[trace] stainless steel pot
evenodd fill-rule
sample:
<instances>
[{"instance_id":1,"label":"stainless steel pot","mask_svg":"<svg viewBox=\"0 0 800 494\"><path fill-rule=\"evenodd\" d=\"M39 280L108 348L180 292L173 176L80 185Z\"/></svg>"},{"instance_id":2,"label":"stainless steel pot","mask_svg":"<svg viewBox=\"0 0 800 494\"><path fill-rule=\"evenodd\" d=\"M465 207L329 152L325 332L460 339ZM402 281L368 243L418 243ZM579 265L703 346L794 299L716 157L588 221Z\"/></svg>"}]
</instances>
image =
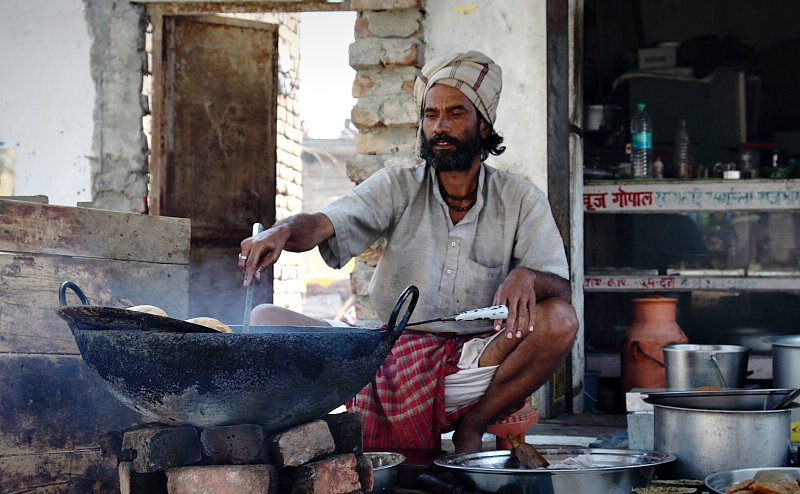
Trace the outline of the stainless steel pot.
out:
<instances>
[{"instance_id":1,"label":"stainless steel pot","mask_svg":"<svg viewBox=\"0 0 800 494\"><path fill-rule=\"evenodd\" d=\"M771 341L772 347L772 357L773 385L778 386L792 388L800 387L800 335L790 335L773 338ZM792 442L796 442L800 441L800 408L794 408L791 412Z\"/></svg>"},{"instance_id":2,"label":"stainless steel pot","mask_svg":"<svg viewBox=\"0 0 800 494\"><path fill-rule=\"evenodd\" d=\"M800 335L789 335L771 339L772 349L773 384L775 387L792 388L800 387Z\"/></svg>"},{"instance_id":3,"label":"stainless steel pot","mask_svg":"<svg viewBox=\"0 0 800 494\"><path fill-rule=\"evenodd\" d=\"M675 456L655 451L625 450L565 447L561 448L536 448L551 463L580 455L590 455L593 467L563 470L533 469L520 468L518 462L511 457L510 451L495 451L450 455L436 460L435 464L452 472L469 489L488 492L530 494L572 494L579 493L630 494L633 488L646 486L654 477L656 468L675 460Z\"/></svg>"},{"instance_id":4,"label":"stainless steel pot","mask_svg":"<svg viewBox=\"0 0 800 494\"><path fill-rule=\"evenodd\" d=\"M666 367L667 387L671 389L689 390L704 386L716 386L722 388L743 388L746 380L749 352L749 348L736 345L709 345L687 344L675 344L662 347Z\"/></svg>"},{"instance_id":5,"label":"stainless steel pot","mask_svg":"<svg viewBox=\"0 0 800 494\"><path fill-rule=\"evenodd\" d=\"M787 463L790 441L790 410L728 411L676 407L654 404L654 448L675 455L678 459L668 467L668 474L676 478L702 479L712 473L726 470L747 468L784 467Z\"/></svg>"}]
</instances>

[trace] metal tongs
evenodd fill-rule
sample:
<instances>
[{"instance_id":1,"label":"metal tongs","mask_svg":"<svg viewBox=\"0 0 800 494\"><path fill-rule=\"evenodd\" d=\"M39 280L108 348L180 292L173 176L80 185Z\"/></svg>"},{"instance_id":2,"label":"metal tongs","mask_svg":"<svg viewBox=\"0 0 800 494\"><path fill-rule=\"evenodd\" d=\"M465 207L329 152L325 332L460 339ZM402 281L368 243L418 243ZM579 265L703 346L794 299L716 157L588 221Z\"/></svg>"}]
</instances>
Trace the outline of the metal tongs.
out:
<instances>
[{"instance_id":1,"label":"metal tongs","mask_svg":"<svg viewBox=\"0 0 800 494\"><path fill-rule=\"evenodd\" d=\"M790 406L796 397L797 398L800 394L800 388L796 388L787 395L782 399L770 407L771 410L781 410Z\"/></svg>"},{"instance_id":2,"label":"metal tongs","mask_svg":"<svg viewBox=\"0 0 800 494\"><path fill-rule=\"evenodd\" d=\"M247 287L245 304L243 322L243 333L249 333L250 327L250 317L252 309L253 297L253 291L256 280L254 277L249 286ZM252 236L257 235L263 231L263 225L260 223L254 223L252 227Z\"/></svg>"},{"instance_id":3,"label":"metal tongs","mask_svg":"<svg viewBox=\"0 0 800 494\"><path fill-rule=\"evenodd\" d=\"M455 321L492 320L506 319L508 316L508 308L504 305L493 306L470 310L453 315L422 321L406 324L406 327L435 322Z\"/></svg>"}]
</instances>

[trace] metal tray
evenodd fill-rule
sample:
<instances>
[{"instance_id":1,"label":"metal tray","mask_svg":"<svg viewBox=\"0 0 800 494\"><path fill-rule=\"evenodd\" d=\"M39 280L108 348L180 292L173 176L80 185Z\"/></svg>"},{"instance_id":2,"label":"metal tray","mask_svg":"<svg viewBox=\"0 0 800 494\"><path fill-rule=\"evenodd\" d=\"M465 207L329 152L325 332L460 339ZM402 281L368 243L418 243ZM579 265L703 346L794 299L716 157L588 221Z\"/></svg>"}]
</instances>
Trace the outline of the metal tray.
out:
<instances>
[{"instance_id":1,"label":"metal tray","mask_svg":"<svg viewBox=\"0 0 800 494\"><path fill-rule=\"evenodd\" d=\"M590 455L593 466L589 468L556 470L544 469L528 469L521 467L509 451L496 451L451 455L436 460L435 465L452 471L469 489L491 492L501 492L549 494L572 494L580 492L601 492L605 494L629 494L633 488L645 486L653 479L656 467L674 461L675 455L653 451L582 448L565 447L561 448L536 448L551 464L572 456Z\"/></svg>"},{"instance_id":2,"label":"metal tray","mask_svg":"<svg viewBox=\"0 0 800 494\"><path fill-rule=\"evenodd\" d=\"M705 484L713 493L720 494L724 494L727 488L737 483L754 477L759 471L768 470L786 471L796 478L800 477L800 468L790 467L782 467L778 468L755 468L739 469L719 472L708 475L705 479Z\"/></svg>"},{"instance_id":3,"label":"metal tray","mask_svg":"<svg viewBox=\"0 0 800 494\"><path fill-rule=\"evenodd\" d=\"M643 401L656 405L695 409L729 411L754 411L767 410L794 390L792 389L778 388L774 389L734 389L699 391L669 391L648 393L648 397Z\"/></svg>"}]
</instances>

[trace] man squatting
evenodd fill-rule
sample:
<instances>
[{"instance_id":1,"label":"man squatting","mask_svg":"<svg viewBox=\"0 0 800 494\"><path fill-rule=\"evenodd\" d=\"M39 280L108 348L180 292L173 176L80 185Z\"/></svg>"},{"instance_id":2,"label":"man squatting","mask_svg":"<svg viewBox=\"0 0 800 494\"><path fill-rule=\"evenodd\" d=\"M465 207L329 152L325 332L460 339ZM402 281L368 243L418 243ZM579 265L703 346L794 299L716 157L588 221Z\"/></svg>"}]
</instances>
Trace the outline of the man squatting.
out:
<instances>
[{"instance_id":1,"label":"man squatting","mask_svg":"<svg viewBox=\"0 0 800 494\"><path fill-rule=\"evenodd\" d=\"M264 269L275 263L282 251L304 252L318 246L324 260L337 269L381 238L386 238L385 248L368 289L376 313L386 322L399 294L410 284L420 288L420 298L413 316L418 320L434 319L489 305L507 305L508 317L503 321L438 322L405 330L370 383L348 405L348 410L360 412L364 424L364 448L439 449L441 433L452 430L456 453L480 452L485 429L521 406L526 398L553 374L572 345L579 323L570 302L569 272L564 247L545 194L531 182L490 167L483 161L504 151L503 139L493 128L502 85L501 68L481 52L470 51L434 59L424 66L415 82L414 95L420 111L418 151L422 161L415 166L390 166L382 169L316 214L299 214L241 242L239 268L245 272L244 285L249 285ZM253 310L251 320L256 325L327 326L337 322L320 320L264 303Z\"/></svg>"}]
</instances>

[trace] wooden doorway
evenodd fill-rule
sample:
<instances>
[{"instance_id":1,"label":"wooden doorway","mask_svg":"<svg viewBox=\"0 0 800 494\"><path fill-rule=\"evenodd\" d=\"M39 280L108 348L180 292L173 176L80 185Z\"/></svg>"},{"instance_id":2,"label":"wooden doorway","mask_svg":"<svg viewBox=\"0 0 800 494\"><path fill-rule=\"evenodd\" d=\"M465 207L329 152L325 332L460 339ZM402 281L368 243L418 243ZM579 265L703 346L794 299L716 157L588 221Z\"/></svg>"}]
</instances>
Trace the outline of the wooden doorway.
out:
<instances>
[{"instance_id":1,"label":"wooden doorway","mask_svg":"<svg viewBox=\"0 0 800 494\"><path fill-rule=\"evenodd\" d=\"M192 228L189 316L211 316L231 324L242 324L245 292L241 285L242 276L236 265L240 241L250 235L251 225L257 221L271 226L275 218L278 25L216 16L162 16L154 19L153 48L154 95L150 206L151 214L191 218ZM257 286L255 303L272 301L272 272L265 272Z\"/></svg>"}]
</instances>

